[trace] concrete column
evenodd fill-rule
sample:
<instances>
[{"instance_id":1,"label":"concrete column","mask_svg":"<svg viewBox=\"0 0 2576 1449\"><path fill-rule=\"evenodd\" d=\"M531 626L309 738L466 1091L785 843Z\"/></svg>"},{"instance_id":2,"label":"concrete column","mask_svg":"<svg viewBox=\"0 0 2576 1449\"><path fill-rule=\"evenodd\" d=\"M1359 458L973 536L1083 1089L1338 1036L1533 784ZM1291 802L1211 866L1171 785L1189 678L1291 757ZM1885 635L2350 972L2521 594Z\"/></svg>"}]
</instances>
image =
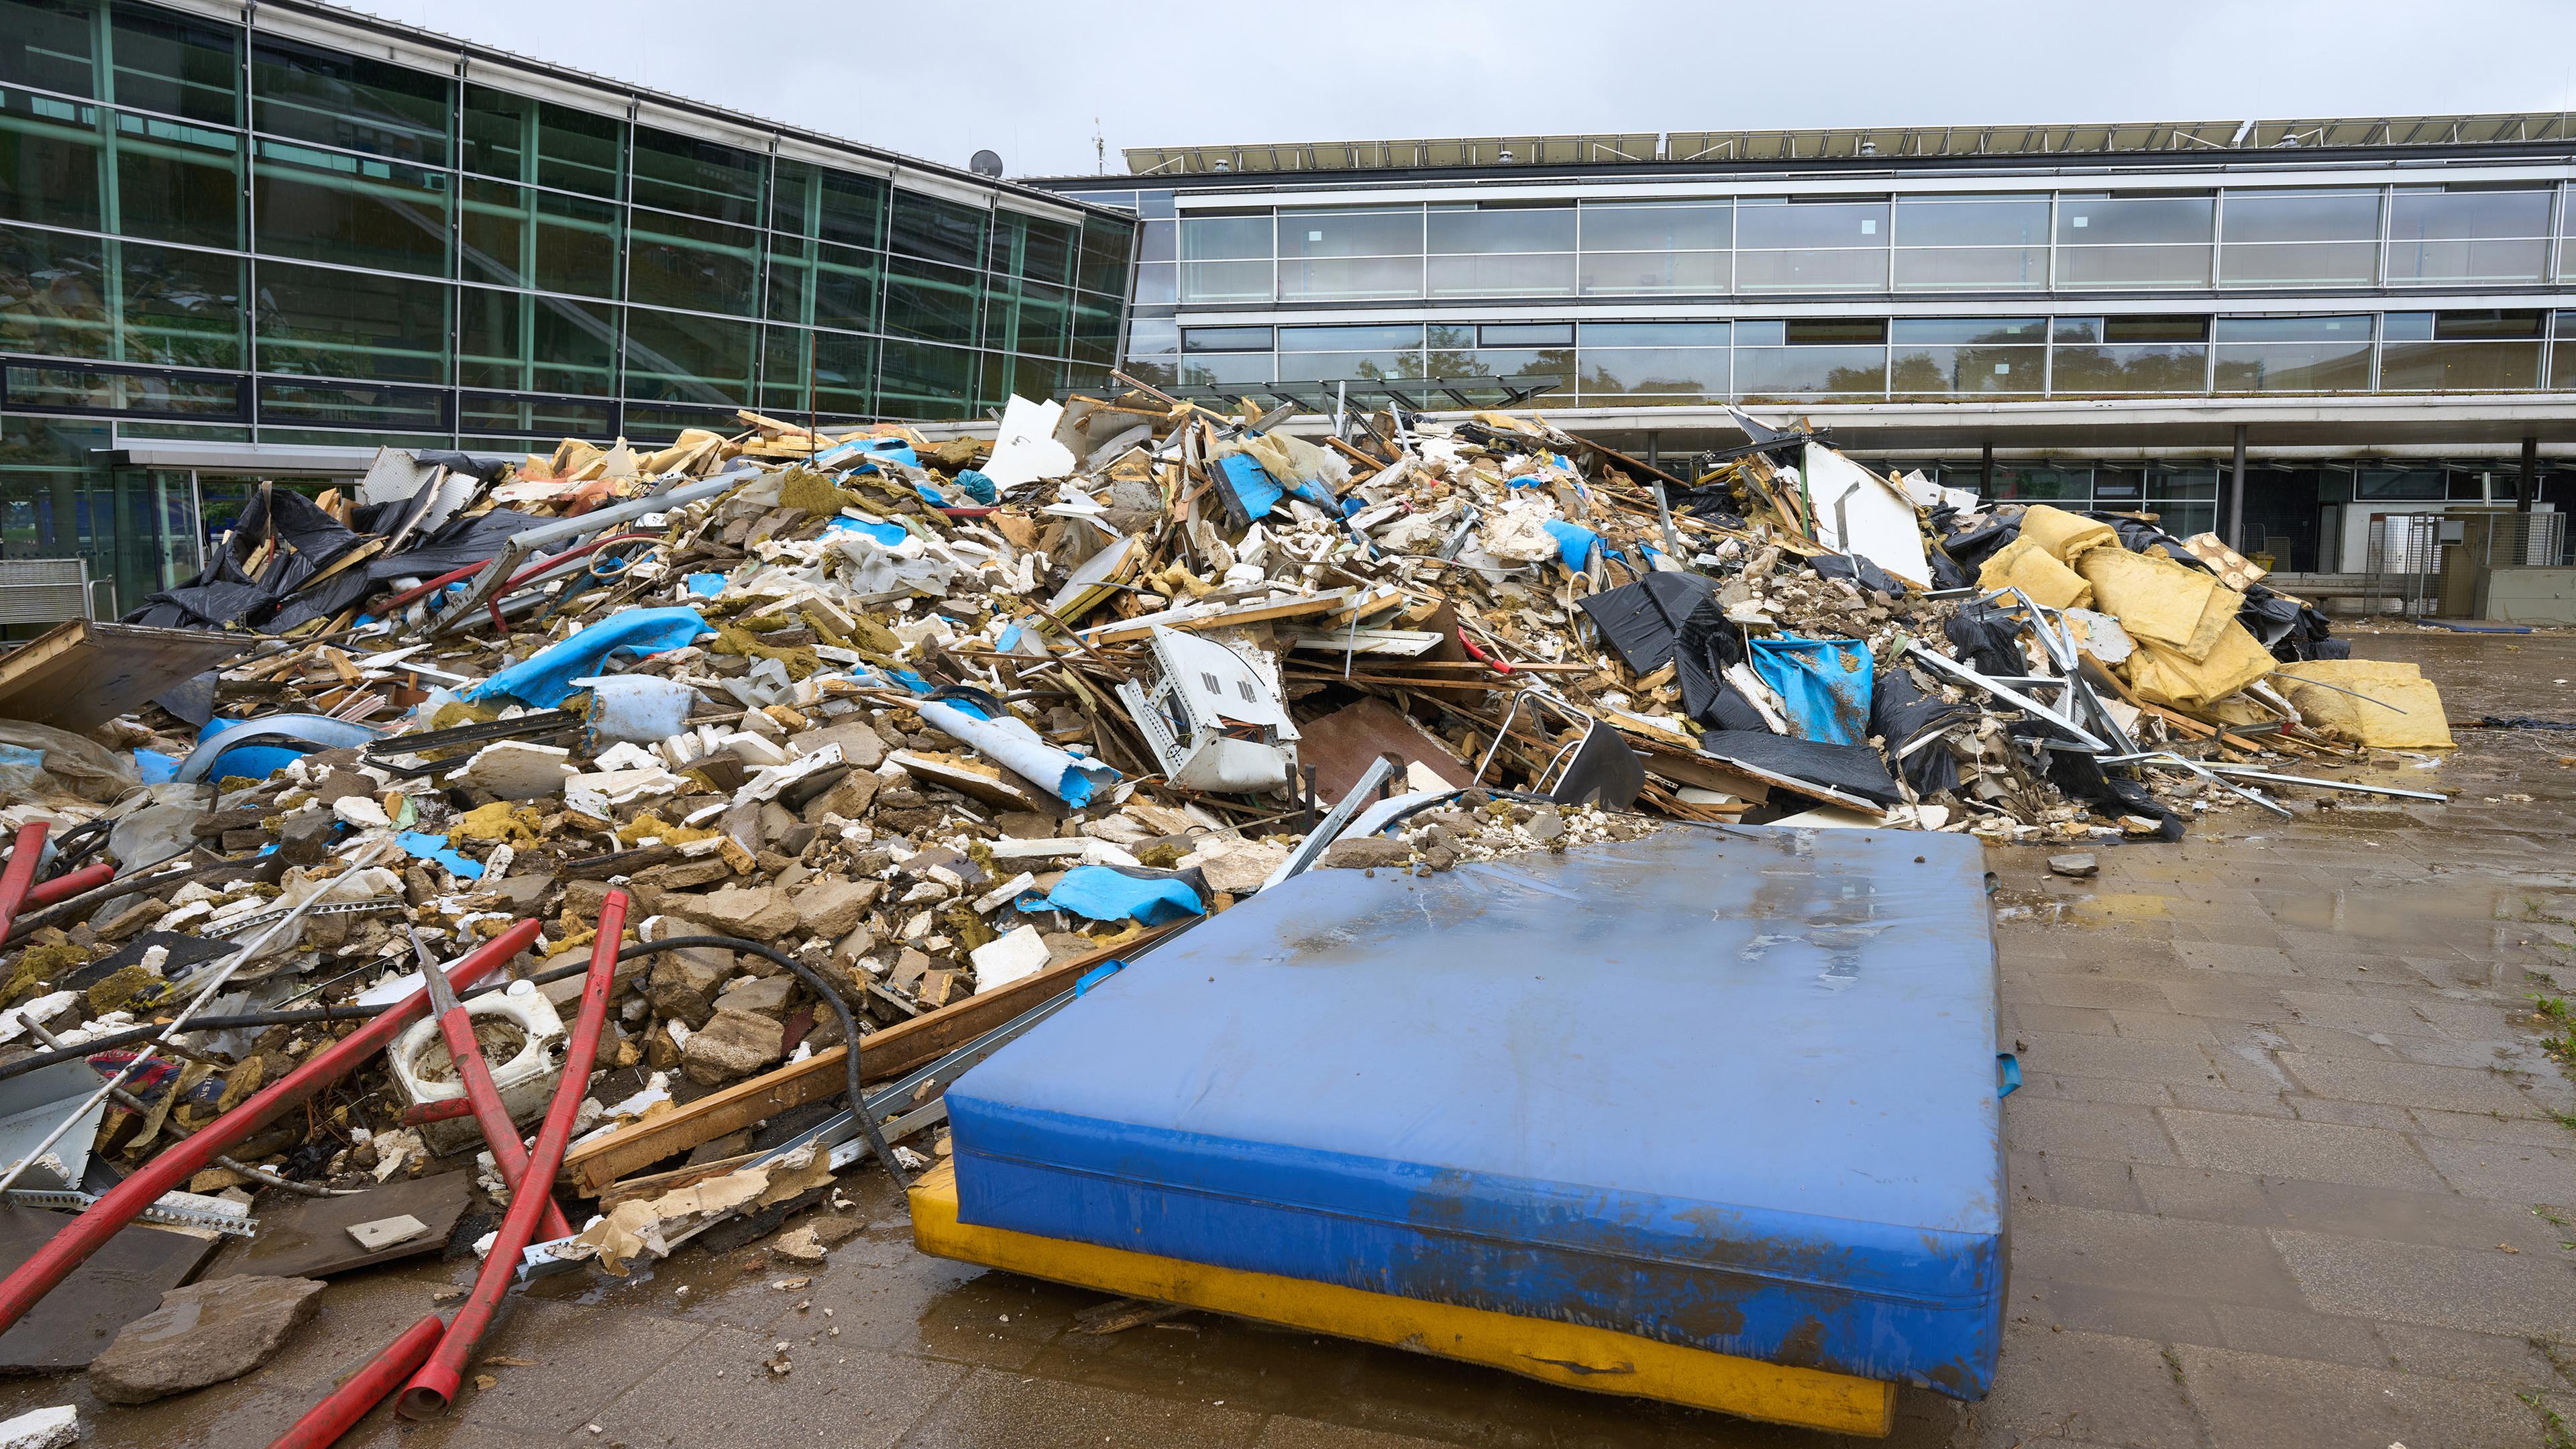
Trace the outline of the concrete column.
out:
<instances>
[{"instance_id":1,"label":"concrete column","mask_svg":"<svg viewBox=\"0 0 2576 1449\"><path fill-rule=\"evenodd\" d=\"M1979 494L1982 499L1991 499L1993 495L1993 448L1990 441L1981 445Z\"/></svg>"},{"instance_id":2,"label":"concrete column","mask_svg":"<svg viewBox=\"0 0 2576 1449\"><path fill-rule=\"evenodd\" d=\"M2225 521L2225 539L2230 548L2244 553L2243 521L2247 435L2247 425L2239 424L2234 427L2232 471Z\"/></svg>"},{"instance_id":3,"label":"concrete column","mask_svg":"<svg viewBox=\"0 0 2576 1449\"><path fill-rule=\"evenodd\" d=\"M1660 450L1660 432L1649 430L1646 434L1646 462L1649 467L1661 470Z\"/></svg>"},{"instance_id":4,"label":"concrete column","mask_svg":"<svg viewBox=\"0 0 2576 1449\"><path fill-rule=\"evenodd\" d=\"M2538 455L2536 434L2522 438L2521 465L2516 494L2516 512L2529 514L2533 509L2538 490Z\"/></svg>"}]
</instances>

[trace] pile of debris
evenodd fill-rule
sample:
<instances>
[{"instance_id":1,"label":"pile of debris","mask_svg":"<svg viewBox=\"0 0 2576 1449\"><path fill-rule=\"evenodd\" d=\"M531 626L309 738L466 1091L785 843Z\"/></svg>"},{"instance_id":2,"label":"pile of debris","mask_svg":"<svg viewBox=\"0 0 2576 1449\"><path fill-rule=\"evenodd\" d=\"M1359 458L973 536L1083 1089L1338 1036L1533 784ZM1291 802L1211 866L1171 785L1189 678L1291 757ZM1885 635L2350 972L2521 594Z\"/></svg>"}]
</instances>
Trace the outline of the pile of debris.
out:
<instances>
[{"instance_id":1,"label":"pile of debris","mask_svg":"<svg viewBox=\"0 0 2576 1449\"><path fill-rule=\"evenodd\" d=\"M69 625L0 659L0 821L20 833L0 889L0 1090L18 1094L0 1158L22 1202L71 1207L177 1152L204 1159L153 1213L238 1238L254 1201L337 1251L234 1261L248 1275L316 1276L439 1247L478 1197L506 1203L529 1154L516 1133L567 1101L561 1184L589 1205L538 1232L532 1263L624 1265L705 1233L832 1204L832 1174L939 1124L939 1087L1151 941L1310 867L1442 871L1515 853L1724 822L1894 826L2053 842L2175 835L2196 810L2277 803L2278 783L2409 793L2282 771L2364 762L2367 747L2447 746L2438 698L2410 671L2346 660L2321 617L2208 536L2178 541L2144 518L2005 506L1870 471L1807 431L1742 419L1749 440L1680 477L1525 417L1348 416L1311 441L1284 412L1223 414L1137 386L1117 398L1010 404L992 442L889 426L820 431L745 412L740 435L691 432L653 454L572 442L512 466L386 449L360 485L314 497L264 485L200 578L152 597L123 625ZM443 1027L421 1019L445 963L508 983L459 1007L489 1067L460 1073ZM587 991L611 968L592 1072L567 1072ZM328 1060L301 1113L232 1126ZM486 1074L507 1128L465 1109Z\"/></svg>"}]
</instances>

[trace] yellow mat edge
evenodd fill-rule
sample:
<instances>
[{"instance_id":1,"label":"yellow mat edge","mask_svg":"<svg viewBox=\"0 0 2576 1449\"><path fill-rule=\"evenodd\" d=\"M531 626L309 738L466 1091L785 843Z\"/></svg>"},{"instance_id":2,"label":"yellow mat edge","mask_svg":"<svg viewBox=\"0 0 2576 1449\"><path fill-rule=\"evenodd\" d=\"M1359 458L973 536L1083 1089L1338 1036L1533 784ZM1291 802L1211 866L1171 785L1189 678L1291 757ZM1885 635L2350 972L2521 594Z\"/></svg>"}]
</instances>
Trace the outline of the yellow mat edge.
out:
<instances>
[{"instance_id":1,"label":"yellow mat edge","mask_svg":"<svg viewBox=\"0 0 2576 1449\"><path fill-rule=\"evenodd\" d=\"M1196 1264L1144 1253L960 1223L953 1166L942 1161L911 1186L910 1205L916 1246L924 1253L1131 1297L1167 1302L1489 1366L1568 1388L1676 1403L1760 1421L1882 1437L1892 1430L1895 1386L1888 1382L1710 1352L1595 1327L1399 1297L1309 1280Z\"/></svg>"}]
</instances>

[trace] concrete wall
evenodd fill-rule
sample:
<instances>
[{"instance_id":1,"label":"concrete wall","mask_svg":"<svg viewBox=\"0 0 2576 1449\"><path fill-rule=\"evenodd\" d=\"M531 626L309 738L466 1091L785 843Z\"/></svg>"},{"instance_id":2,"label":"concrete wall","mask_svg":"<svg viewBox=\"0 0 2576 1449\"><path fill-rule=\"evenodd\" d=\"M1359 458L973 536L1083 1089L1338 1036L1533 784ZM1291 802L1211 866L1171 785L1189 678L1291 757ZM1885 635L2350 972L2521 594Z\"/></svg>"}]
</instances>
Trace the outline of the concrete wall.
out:
<instances>
[{"instance_id":1,"label":"concrete wall","mask_svg":"<svg viewBox=\"0 0 2576 1449\"><path fill-rule=\"evenodd\" d=\"M2482 570L2477 584L2477 617L2490 621L2529 624L2576 625L2576 567L2512 567Z\"/></svg>"}]
</instances>

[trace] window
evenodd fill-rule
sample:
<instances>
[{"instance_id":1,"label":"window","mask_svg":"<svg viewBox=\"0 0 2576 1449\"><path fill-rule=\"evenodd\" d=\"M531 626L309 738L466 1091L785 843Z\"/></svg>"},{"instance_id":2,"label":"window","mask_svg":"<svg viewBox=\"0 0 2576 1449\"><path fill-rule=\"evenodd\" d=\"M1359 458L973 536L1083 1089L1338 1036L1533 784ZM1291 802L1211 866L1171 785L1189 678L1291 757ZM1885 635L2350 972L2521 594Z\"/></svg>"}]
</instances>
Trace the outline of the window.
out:
<instances>
[{"instance_id":1,"label":"window","mask_svg":"<svg viewBox=\"0 0 2576 1449\"><path fill-rule=\"evenodd\" d=\"M986 227L991 214L983 208L899 189L892 196L889 248L894 254L965 267L979 267L984 261Z\"/></svg>"},{"instance_id":2,"label":"window","mask_svg":"<svg viewBox=\"0 0 2576 1449\"><path fill-rule=\"evenodd\" d=\"M1575 209L1567 206L1501 207L1434 205L1426 214L1427 288L1432 297L1569 295L1575 290Z\"/></svg>"},{"instance_id":3,"label":"window","mask_svg":"<svg viewBox=\"0 0 2576 1449\"><path fill-rule=\"evenodd\" d=\"M2504 391L2538 387L2545 314L2535 311L2474 310L2431 314L2389 314L2385 320L2387 340L2382 343L2380 388L2384 391Z\"/></svg>"},{"instance_id":4,"label":"window","mask_svg":"<svg viewBox=\"0 0 2576 1449\"><path fill-rule=\"evenodd\" d=\"M1017 276L1068 287L1073 283L1080 244L1080 224L1028 216L1003 208L993 212L985 269L999 276Z\"/></svg>"},{"instance_id":5,"label":"window","mask_svg":"<svg viewBox=\"0 0 2576 1449\"><path fill-rule=\"evenodd\" d=\"M102 109L96 107L0 89L0 214L12 220L92 230L102 229L100 170Z\"/></svg>"},{"instance_id":6,"label":"window","mask_svg":"<svg viewBox=\"0 0 2576 1449\"><path fill-rule=\"evenodd\" d=\"M749 228L633 208L629 209L628 299L650 305L751 317L759 311L758 276L760 235Z\"/></svg>"},{"instance_id":7,"label":"window","mask_svg":"<svg viewBox=\"0 0 2576 1449\"><path fill-rule=\"evenodd\" d=\"M236 133L162 118L120 113L115 116L115 173L121 234L237 250L241 248L241 137Z\"/></svg>"},{"instance_id":8,"label":"window","mask_svg":"<svg viewBox=\"0 0 2576 1449\"><path fill-rule=\"evenodd\" d=\"M2140 196L2064 195L2056 204L2057 284L2062 287L2207 287L2210 283L2215 202L2208 196Z\"/></svg>"},{"instance_id":9,"label":"window","mask_svg":"<svg viewBox=\"0 0 2576 1449\"><path fill-rule=\"evenodd\" d=\"M1277 213L1278 291L1280 300L1412 298L1424 295L1423 212L1420 207L1378 211L1334 209Z\"/></svg>"},{"instance_id":10,"label":"window","mask_svg":"<svg viewBox=\"0 0 2576 1449\"><path fill-rule=\"evenodd\" d=\"M879 410L888 416L935 419L963 416L969 409L977 392L978 355L971 351L916 342L887 341L881 349Z\"/></svg>"},{"instance_id":11,"label":"window","mask_svg":"<svg viewBox=\"0 0 2576 1449\"><path fill-rule=\"evenodd\" d=\"M2390 282L2536 282L2541 278L2548 250L2550 192L2545 190L2499 190L2399 187L2391 195L2388 275Z\"/></svg>"},{"instance_id":12,"label":"window","mask_svg":"<svg viewBox=\"0 0 2576 1449\"><path fill-rule=\"evenodd\" d=\"M1736 207L1736 279L1738 291L1884 291L1888 286L1889 203L1882 201L1813 201L1801 199L1742 200Z\"/></svg>"},{"instance_id":13,"label":"window","mask_svg":"<svg viewBox=\"0 0 2576 1449\"><path fill-rule=\"evenodd\" d=\"M216 126L240 126L240 32L231 27L202 22L162 9L118 2L111 10L111 49L114 68L112 97L119 105Z\"/></svg>"},{"instance_id":14,"label":"window","mask_svg":"<svg viewBox=\"0 0 2576 1449\"><path fill-rule=\"evenodd\" d=\"M1572 323L1547 323L1543 324L1487 324L1480 329L1482 344L1487 347L1524 347L1543 348L1572 347L1575 341L1575 329Z\"/></svg>"},{"instance_id":15,"label":"window","mask_svg":"<svg viewBox=\"0 0 2576 1449\"><path fill-rule=\"evenodd\" d=\"M2207 390L2209 348L2206 341L2210 320L2201 315L2055 319L2051 391L2058 395L2201 392Z\"/></svg>"},{"instance_id":16,"label":"window","mask_svg":"<svg viewBox=\"0 0 2576 1449\"><path fill-rule=\"evenodd\" d=\"M1185 302L1268 301L1273 292L1273 217L1266 213L1195 215L1179 220L1179 296Z\"/></svg>"},{"instance_id":17,"label":"window","mask_svg":"<svg viewBox=\"0 0 2576 1449\"><path fill-rule=\"evenodd\" d=\"M441 434L449 430L445 393L433 390L379 385L335 383L308 383L262 378L257 385L258 418L263 424L302 427L349 428L388 433L411 431Z\"/></svg>"},{"instance_id":18,"label":"window","mask_svg":"<svg viewBox=\"0 0 2576 1449\"><path fill-rule=\"evenodd\" d=\"M2367 315L2277 317L2222 317L2215 320L2214 390L2221 392L2295 392L2368 391L2371 387L2372 318Z\"/></svg>"},{"instance_id":19,"label":"window","mask_svg":"<svg viewBox=\"0 0 2576 1449\"><path fill-rule=\"evenodd\" d=\"M2044 389L2046 357L2046 324L2038 319L1901 318L1890 323L1890 392L1904 398L1931 398L1965 394L2036 395Z\"/></svg>"},{"instance_id":20,"label":"window","mask_svg":"<svg viewBox=\"0 0 2576 1449\"><path fill-rule=\"evenodd\" d=\"M2049 204L2046 197L1959 197L1927 196L1898 198L1894 214L1894 281L1898 290L1999 290L2044 289L2048 283Z\"/></svg>"},{"instance_id":21,"label":"window","mask_svg":"<svg viewBox=\"0 0 2576 1449\"><path fill-rule=\"evenodd\" d=\"M43 232L0 226L0 350L105 360L112 354L112 333L107 304L106 243L98 238Z\"/></svg>"},{"instance_id":22,"label":"window","mask_svg":"<svg viewBox=\"0 0 2576 1449\"><path fill-rule=\"evenodd\" d=\"M2576 389L2576 312L2559 312L2553 318L2553 337L2549 376L2552 388L2562 390Z\"/></svg>"},{"instance_id":23,"label":"window","mask_svg":"<svg viewBox=\"0 0 2576 1449\"><path fill-rule=\"evenodd\" d=\"M1735 337L1734 386L1738 395L1749 400L1828 395L1877 396L1887 391L1887 322L1883 319L1820 318L1740 324Z\"/></svg>"},{"instance_id":24,"label":"window","mask_svg":"<svg viewBox=\"0 0 2576 1449\"><path fill-rule=\"evenodd\" d=\"M243 264L239 257L150 245L128 239L118 244L121 288L120 355L125 361L214 368L243 368L247 359L241 305Z\"/></svg>"},{"instance_id":25,"label":"window","mask_svg":"<svg viewBox=\"0 0 2576 1449\"><path fill-rule=\"evenodd\" d=\"M876 342L872 339L786 327L767 328L761 390L762 406L797 416L809 411L819 414L868 414L874 410Z\"/></svg>"},{"instance_id":26,"label":"window","mask_svg":"<svg viewBox=\"0 0 2576 1449\"><path fill-rule=\"evenodd\" d=\"M1726 201L1713 202L1585 205L1579 209L1581 253L1577 288L1585 295L1726 294L1733 291L1733 207Z\"/></svg>"},{"instance_id":27,"label":"window","mask_svg":"<svg viewBox=\"0 0 2576 1449\"><path fill-rule=\"evenodd\" d=\"M262 139L253 173L256 249L263 254L432 276L448 276L448 215L450 172Z\"/></svg>"},{"instance_id":28,"label":"window","mask_svg":"<svg viewBox=\"0 0 2576 1449\"><path fill-rule=\"evenodd\" d=\"M2372 189L2331 191L2230 191L2223 197L2220 282L2225 285L2305 286L2321 285L2365 286L2378 281L2380 253L2380 193Z\"/></svg>"},{"instance_id":29,"label":"window","mask_svg":"<svg viewBox=\"0 0 2576 1449\"><path fill-rule=\"evenodd\" d=\"M465 88L460 155L462 168L484 175L614 200L620 197L625 128L623 121L472 84Z\"/></svg>"},{"instance_id":30,"label":"window","mask_svg":"<svg viewBox=\"0 0 2576 1449\"><path fill-rule=\"evenodd\" d=\"M1082 290L1105 296L1125 297L1127 280L1139 229L1133 224L1093 215L1083 221L1076 283ZM1150 225L1145 231L1160 231L1164 257L1167 261L1171 254L1173 223L1161 222Z\"/></svg>"},{"instance_id":31,"label":"window","mask_svg":"<svg viewBox=\"0 0 2576 1449\"><path fill-rule=\"evenodd\" d=\"M1277 381L1319 381L1424 377L1425 328L1418 324L1280 327L1277 336Z\"/></svg>"},{"instance_id":32,"label":"window","mask_svg":"<svg viewBox=\"0 0 2576 1449\"><path fill-rule=\"evenodd\" d=\"M626 310L623 387L626 397L651 401L744 405L751 401L753 369L759 329L756 323L632 307Z\"/></svg>"},{"instance_id":33,"label":"window","mask_svg":"<svg viewBox=\"0 0 2576 1449\"><path fill-rule=\"evenodd\" d=\"M601 297L615 297L620 289L621 209L605 201L488 181L464 177L461 201L461 274L468 280Z\"/></svg>"},{"instance_id":34,"label":"window","mask_svg":"<svg viewBox=\"0 0 2576 1449\"><path fill-rule=\"evenodd\" d=\"M255 307L256 359L258 370L328 377L439 384L447 382L451 287L436 281L264 262L259 267Z\"/></svg>"},{"instance_id":35,"label":"window","mask_svg":"<svg viewBox=\"0 0 2576 1449\"><path fill-rule=\"evenodd\" d=\"M986 282L983 339L986 346L1034 356L1063 358L1070 349L1073 293L1067 288L1037 281L1021 281L996 276Z\"/></svg>"},{"instance_id":36,"label":"window","mask_svg":"<svg viewBox=\"0 0 2576 1449\"><path fill-rule=\"evenodd\" d=\"M73 0L0 0L0 83L27 86L82 97L97 98L91 6Z\"/></svg>"},{"instance_id":37,"label":"window","mask_svg":"<svg viewBox=\"0 0 2576 1449\"><path fill-rule=\"evenodd\" d=\"M776 164L769 219L770 229L790 236L811 237L844 245L872 248L880 246L889 187L881 179L845 173L797 161L780 159Z\"/></svg>"},{"instance_id":38,"label":"window","mask_svg":"<svg viewBox=\"0 0 2576 1449\"><path fill-rule=\"evenodd\" d=\"M813 242L802 243L803 255L787 254L775 248L799 245L773 236L773 248L768 261L768 314L770 320L860 331L876 330L881 261L877 253Z\"/></svg>"},{"instance_id":39,"label":"window","mask_svg":"<svg viewBox=\"0 0 2576 1449\"><path fill-rule=\"evenodd\" d=\"M884 331L892 335L972 347L977 340L981 279L975 272L902 257L890 258L886 287Z\"/></svg>"},{"instance_id":40,"label":"window","mask_svg":"<svg viewBox=\"0 0 2576 1449\"><path fill-rule=\"evenodd\" d=\"M253 125L261 133L433 167L444 167L450 160L449 129L454 83L448 78L361 57L273 39L255 42L252 63Z\"/></svg>"},{"instance_id":41,"label":"window","mask_svg":"<svg viewBox=\"0 0 2576 1449\"><path fill-rule=\"evenodd\" d=\"M634 204L736 225L758 226L763 218L763 179L768 165L765 157L753 151L638 125L633 129L631 199Z\"/></svg>"},{"instance_id":42,"label":"window","mask_svg":"<svg viewBox=\"0 0 2576 1449\"><path fill-rule=\"evenodd\" d=\"M617 309L609 305L470 287L459 289L459 382L466 387L614 396L618 350Z\"/></svg>"}]
</instances>

